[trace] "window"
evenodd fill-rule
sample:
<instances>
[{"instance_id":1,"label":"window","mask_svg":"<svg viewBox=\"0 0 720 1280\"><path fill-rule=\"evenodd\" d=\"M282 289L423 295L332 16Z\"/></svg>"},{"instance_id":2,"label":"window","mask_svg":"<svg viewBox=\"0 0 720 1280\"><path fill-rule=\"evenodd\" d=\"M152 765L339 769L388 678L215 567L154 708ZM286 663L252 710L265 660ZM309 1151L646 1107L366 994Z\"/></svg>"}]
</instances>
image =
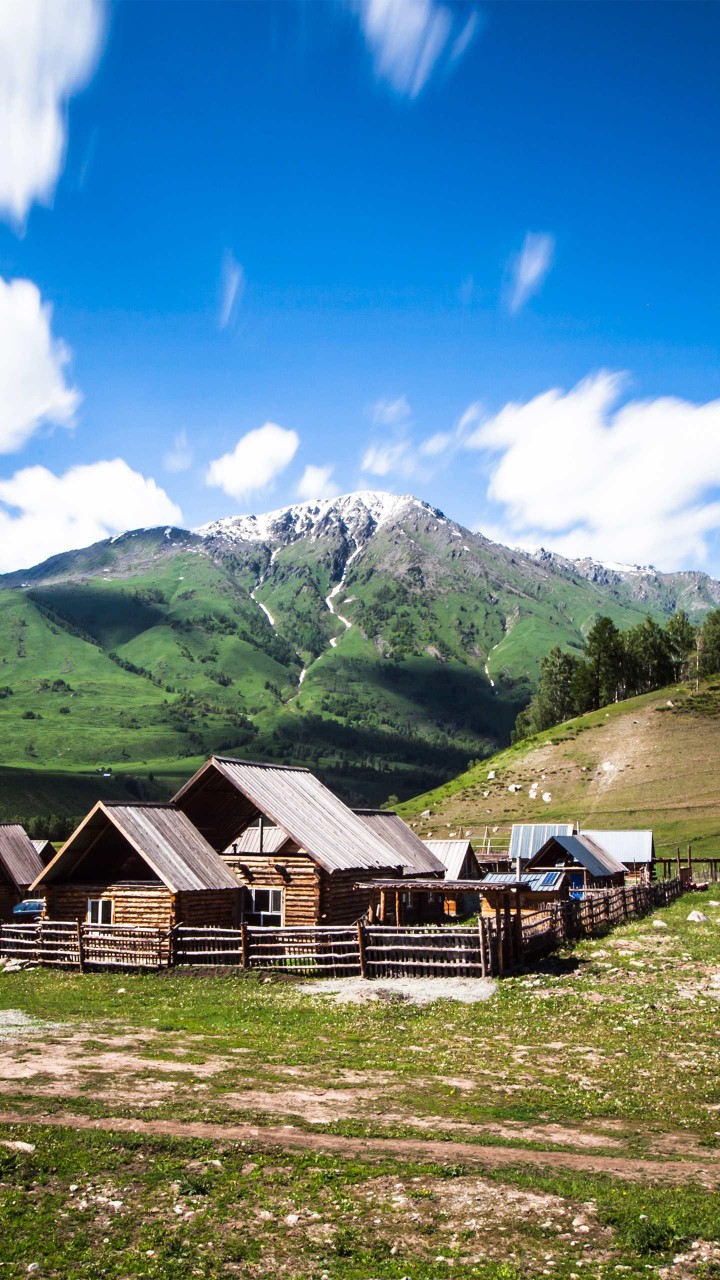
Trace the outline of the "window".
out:
<instances>
[{"instance_id":1,"label":"window","mask_svg":"<svg viewBox=\"0 0 720 1280\"><path fill-rule=\"evenodd\" d=\"M113 921L113 903L112 899L89 899L88 904L87 921L91 924L111 924Z\"/></svg>"},{"instance_id":2,"label":"window","mask_svg":"<svg viewBox=\"0 0 720 1280\"><path fill-rule=\"evenodd\" d=\"M245 923L252 925L281 927L283 922L283 889L256 887L246 887L243 917Z\"/></svg>"}]
</instances>

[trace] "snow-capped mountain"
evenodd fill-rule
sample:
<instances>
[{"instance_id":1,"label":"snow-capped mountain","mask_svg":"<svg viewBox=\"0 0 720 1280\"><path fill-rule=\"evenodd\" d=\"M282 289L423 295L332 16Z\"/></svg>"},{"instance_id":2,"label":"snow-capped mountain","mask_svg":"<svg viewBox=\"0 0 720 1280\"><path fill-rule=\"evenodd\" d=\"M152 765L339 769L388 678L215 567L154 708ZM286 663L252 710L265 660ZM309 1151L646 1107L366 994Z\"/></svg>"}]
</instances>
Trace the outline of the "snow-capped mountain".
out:
<instances>
[{"instance_id":1,"label":"snow-capped mountain","mask_svg":"<svg viewBox=\"0 0 720 1280\"><path fill-rule=\"evenodd\" d=\"M339 532L357 547L365 545L380 526L398 518L414 507L436 515L435 509L411 495L398 496L387 492L366 490L335 497L295 504L258 515L242 515L212 521L194 530L197 535L230 543L266 543L286 546L303 538L313 542Z\"/></svg>"}]
</instances>

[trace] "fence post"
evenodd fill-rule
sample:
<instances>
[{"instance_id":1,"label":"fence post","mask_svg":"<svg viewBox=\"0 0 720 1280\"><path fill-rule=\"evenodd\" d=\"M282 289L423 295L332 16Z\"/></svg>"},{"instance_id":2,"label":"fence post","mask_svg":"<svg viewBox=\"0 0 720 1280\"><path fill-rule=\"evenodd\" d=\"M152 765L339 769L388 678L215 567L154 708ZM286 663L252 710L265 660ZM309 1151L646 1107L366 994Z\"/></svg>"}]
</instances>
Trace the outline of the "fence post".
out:
<instances>
[{"instance_id":1,"label":"fence post","mask_svg":"<svg viewBox=\"0 0 720 1280\"><path fill-rule=\"evenodd\" d=\"M485 923L481 912L478 919L478 926L480 950L481 968L481 974L484 979L487 975L487 969L485 949Z\"/></svg>"},{"instance_id":2,"label":"fence post","mask_svg":"<svg viewBox=\"0 0 720 1280\"><path fill-rule=\"evenodd\" d=\"M361 977L365 978L367 976L366 971L366 965L365 942L364 931L362 921L358 920L357 924L358 946L360 970Z\"/></svg>"},{"instance_id":3,"label":"fence post","mask_svg":"<svg viewBox=\"0 0 720 1280\"><path fill-rule=\"evenodd\" d=\"M85 971L85 957L84 948L83 927L81 922L77 920L76 924L78 952L78 960L79 970L81 973Z\"/></svg>"},{"instance_id":4,"label":"fence post","mask_svg":"<svg viewBox=\"0 0 720 1280\"><path fill-rule=\"evenodd\" d=\"M693 879L693 873L692 850L692 845L689 843L687 847L687 859L688 865L689 877L692 882Z\"/></svg>"},{"instance_id":5,"label":"fence post","mask_svg":"<svg viewBox=\"0 0 720 1280\"><path fill-rule=\"evenodd\" d=\"M168 968L172 967L176 964L177 942L177 933L176 935L177 924L172 924L168 932Z\"/></svg>"},{"instance_id":6,"label":"fence post","mask_svg":"<svg viewBox=\"0 0 720 1280\"><path fill-rule=\"evenodd\" d=\"M520 891L518 890L516 894L515 929L515 961L517 965L522 965L524 957L524 943Z\"/></svg>"},{"instance_id":7,"label":"fence post","mask_svg":"<svg viewBox=\"0 0 720 1280\"><path fill-rule=\"evenodd\" d=\"M248 945L247 926L244 920L241 923L241 967L246 970L249 966L249 954Z\"/></svg>"}]
</instances>

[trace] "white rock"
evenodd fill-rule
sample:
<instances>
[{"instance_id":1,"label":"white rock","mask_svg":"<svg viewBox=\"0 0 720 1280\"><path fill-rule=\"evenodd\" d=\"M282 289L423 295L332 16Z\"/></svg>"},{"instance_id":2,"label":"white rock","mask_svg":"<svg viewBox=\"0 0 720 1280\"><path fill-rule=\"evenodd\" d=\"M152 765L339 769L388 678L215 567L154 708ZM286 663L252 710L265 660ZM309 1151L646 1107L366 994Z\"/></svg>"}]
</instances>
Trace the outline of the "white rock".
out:
<instances>
[{"instance_id":1,"label":"white rock","mask_svg":"<svg viewBox=\"0 0 720 1280\"><path fill-rule=\"evenodd\" d=\"M29 1143L17 1140L0 1140L0 1145L8 1149L29 1153L35 1152L36 1148L34 1144Z\"/></svg>"},{"instance_id":2,"label":"white rock","mask_svg":"<svg viewBox=\"0 0 720 1280\"><path fill-rule=\"evenodd\" d=\"M552 799L552 793L548 792L543 792L542 799L545 803L549 803Z\"/></svg>"},{"instance_id":3,"label":"white rock","mask_svg":"<svg viewBox=\"0 0 720 1280\"><path fill-rule=\"evenodd\" d=\"M668 927L665 921L656 918L653 922L653 927L661 929L665 929Z\"/></svg>"},{"instance_id":4,"label":"white rock","mask_svg":"<svg viewBox=\"0 0 720 1280\"><path fill-rule=\"evenodd\" d=\"M710 922L710 918L702 912L698 910L692 910L687 917L687 921L695 923L706 922Z\"/></svg>"},{"instance_id":5,"label":"white rock","mask_svg":"<svg viewBox=\"0 0 720 1280\"><path fill-rule=\"evenodd\" d=\"M490 770L487 776L489 781L490 780L494 779L496 775L496 771L494 770Z\"/></svg>"}]
</instances>

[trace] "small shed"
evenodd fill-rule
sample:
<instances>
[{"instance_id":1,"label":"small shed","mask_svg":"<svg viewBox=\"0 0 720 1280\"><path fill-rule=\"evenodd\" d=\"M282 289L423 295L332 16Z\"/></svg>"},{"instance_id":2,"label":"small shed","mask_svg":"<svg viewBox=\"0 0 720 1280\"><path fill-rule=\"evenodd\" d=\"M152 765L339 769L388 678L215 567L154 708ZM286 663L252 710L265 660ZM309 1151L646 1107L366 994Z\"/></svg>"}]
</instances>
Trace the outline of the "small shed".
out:
<instances>
[{"instance_id":1,"label":"small shed","mask_svg":"<svg viewBox=\"0 0 720 1280\"><path fill-rule=\"evenodd\" d=\"M586 830L581 833L589 837L609 853L626 868L628 882L649 883L654 877L655 849L652 830L625 830L619 831L597 830Z\"/></svg>"},{"instance_id":2,"label":"small shed","mask_svg":"<svg viewBox=\"0 0 720 1280\"><path fill-rule=\"evenodd\" d=\"M370 886L368 909L368 919L370 923L390 924L417 924L440 923L459 914L458 903L464 902L469 895L473 895L477 904L480 881L441 881L435 878L418 877L404 878L375 879Z\"/></svg>"},{"instance_id":3,"label":"small shed","mask_svg":"<svg viewBox=\"0 0 720 1280\"><path fill-rule=\"evenodd\" d=\"M443 864L445 877L450 880L460 880L481 879L481 872L477 857L469 839L450 839L446 840L428 840L422 841L430 851Z\"/></svg>"},{"instance_id":4,"label":"small shed","mask_svg":"<svg viewBox=\"0 0 720 1280\"><path fill-rule=\"evenodd\" d=\"M514 873L490 873L480 882L480 890L482 894L482 914L491 915L506 906L508 892L513 892L513 902L515 906L519 905L521 913L538 911L548 904L567 899L569 895L568 878L565 871L555 870L522 874L519 879Z\"/></svg>"},{"instance_id":5,"label":"small shed","mask_svg":"<svg viewBox=\"0 0 720 1280\"><path fill-rule=\"evenodd\" d=\"M376 827L364 821L307 769L214 756L177 792L173 802L229 862L228 850L238 849L232 863L234 873L245 890L245 917L249 922L272 925L351 924L367 911L370 880L379 875L403 875L403 856ZM272 836L278 847L259 846L260 834L266 843L270 827L278 829L288 837Z\"/></svg>"},{"instance_id":6,"label":"small shed","mask_svg":"<svg viewBox=\"0 0 720 1280\"><path fill-rule=\"evenodd\" d=\"M233 873L186 817L170 804L131 804L98 802L46 868L41 868L31 890L46 899L46 913L51 919L86 921L90 923L147 926L169 929L175 923L231 927L238 922L240 892Z\"/></svg>"},{"instance_id":7,"label":"small shed","mask_svg":"<svg viewBox=\"0 0 720 1280\"><path fill-rule=\"evenodd\" d=\"M522 863L527 863L545 844L552 836L573 836L574 828L573 823L540 824L530 823L528 824L512 824L508 859L515 867L519 857Z\"/></svg>"},{"instance_id":8,"label":"small shed","mask_svg":"<svg viewBox=\"0 0 720 1280\"><path fill-rule=\"evenodd\" d=\"M12 922L12 908L26 896L28 888L42 870L43 865L33 844L22 825L15 823L0 823L0 922Z\"/></svg>"},{"instance_id":9,"label":"small shed","mask_svg":"<svg viewBox=\"0 0 720 1280\"><path fill-rule=\"evenodd\" d=\"M605 888L625 884L625 867L587 834L551 836L525 866L525 872L549 871L558 869L567 870L571 896L575 896L587 888Z\"/></svg>"}]
</instances>

